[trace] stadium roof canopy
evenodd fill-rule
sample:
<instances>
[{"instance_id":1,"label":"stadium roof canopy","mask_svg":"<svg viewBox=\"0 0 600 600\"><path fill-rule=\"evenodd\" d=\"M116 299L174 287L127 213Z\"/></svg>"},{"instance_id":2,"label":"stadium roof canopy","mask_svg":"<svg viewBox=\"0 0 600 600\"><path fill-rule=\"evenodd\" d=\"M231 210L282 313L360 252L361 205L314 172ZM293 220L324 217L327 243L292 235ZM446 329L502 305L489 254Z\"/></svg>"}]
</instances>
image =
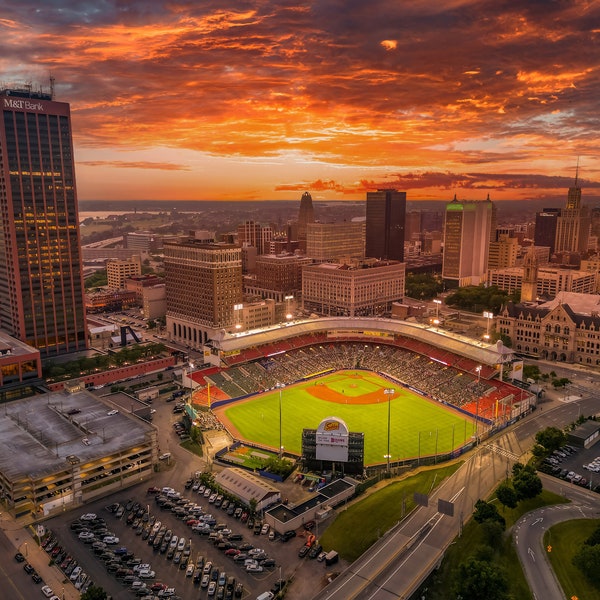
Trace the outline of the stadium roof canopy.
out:
<instances>
[{"instance_id":1,"label":"stadium roof canopy","mask_svg":"<svg viewBox=\"0 0 600 600\"><path fill-rule=\"evenodd\" d=\"M368 337L371 332L374 339L383 334L401 336L430 344L436 347L473 360L484 365L492 365L511 362L515 357L514 352L499 341L492 345L476 342L472 339L446 331L408 321L381 318L339 317L325 317L282 324L274 327L237 333L227 333L224 329L213 341L213 345L224 352L229 352L267 344L307 334L328 331L333 341L337 332L341 337L360 336ZM381 336L381 342L385 344L385 337Z\"/></svg>"}]
</instances>

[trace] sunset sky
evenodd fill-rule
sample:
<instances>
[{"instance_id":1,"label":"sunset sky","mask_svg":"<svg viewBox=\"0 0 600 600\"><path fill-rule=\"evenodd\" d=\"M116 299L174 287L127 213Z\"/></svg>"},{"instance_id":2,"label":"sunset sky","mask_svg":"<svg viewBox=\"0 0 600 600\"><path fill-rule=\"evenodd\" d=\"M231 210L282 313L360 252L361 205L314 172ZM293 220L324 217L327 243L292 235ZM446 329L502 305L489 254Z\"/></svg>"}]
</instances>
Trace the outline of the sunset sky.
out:
<instances>
[{"instance_id":1,"label":"sunset sky","mask_svg":"<svg viewBox=\"0 0 600 600\"><path fill-rule=\"evenodd\" d=\"M596 0L283 0L276 1L188 0L24 0L0 3L0 80L4 86L28 81L48 91L50 73L55 79L55 99L71 103L79 199L299 199L305 189L316 199L364 199L368 190L388 186L407 191L408 199L484 199L489 193L492 200L566 197L566 188L573 184L577 160L584 200L600 200L600 2Z\"/></svg>"}]
</instances>

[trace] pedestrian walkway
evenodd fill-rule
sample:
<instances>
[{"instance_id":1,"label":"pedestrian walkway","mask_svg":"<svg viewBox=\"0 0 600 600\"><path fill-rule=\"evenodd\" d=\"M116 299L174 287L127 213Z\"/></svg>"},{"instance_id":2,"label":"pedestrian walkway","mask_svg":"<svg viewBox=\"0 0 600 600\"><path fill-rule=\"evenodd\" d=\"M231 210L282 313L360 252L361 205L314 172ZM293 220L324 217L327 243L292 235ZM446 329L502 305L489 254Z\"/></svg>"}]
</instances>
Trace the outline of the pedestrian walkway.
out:
<instances>
[{"instance_id":1,"label":"pedestrian walkway","mask_svg":"<svg viewBox=\"0 0 600 600\"><path fill-rule=\"evenodd\" d=\"M55 594L62 600L77 600L81 597L79 592L57 566L50 564L50 558L38 543L33 526L22 526L8 512L1 512L0 517L0 529L13 545L15 549L15 553L20 552L42 578L45 584L51 587Z\"/></svg>"}]
</instances>

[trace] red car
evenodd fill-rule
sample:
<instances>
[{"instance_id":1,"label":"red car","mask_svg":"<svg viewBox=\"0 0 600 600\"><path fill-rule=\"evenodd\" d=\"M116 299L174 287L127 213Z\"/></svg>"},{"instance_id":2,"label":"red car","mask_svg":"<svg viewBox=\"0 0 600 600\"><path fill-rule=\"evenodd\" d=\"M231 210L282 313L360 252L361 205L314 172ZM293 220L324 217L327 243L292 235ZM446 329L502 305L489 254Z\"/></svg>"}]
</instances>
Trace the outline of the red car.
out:
<instances>
[{"instance_id":1,"label":"red car","mask_svg":"<svg viewBox=\"0 0 600 600\"><path fill-rule=\"evenodd\" d=\"M241 551L237 549L231 548L230 548L225 551L225 555L228 556L235 556L241 553Z\"/></svg>"},{"instance_id":2,"label":"red car","mask_svg":"<svg viewBox=\"0 0 600 600\"><path fill-rule=\"evenodd\" d=\"M154 486L147 488L147 494L157 494L162 490L159 488Z\"/></svg>"},{"instance_id":3,"label":"red car","mask_svg":"<svg viewBox=\"0 0 600 600\"><path fill-rule=\"evenodd\" d=\"M153 585L149 588L153 591L159 591L163 590L167 588L167 585L159 582L155 582L157 583L151 584Z\"/></svg>"}]
</instances>

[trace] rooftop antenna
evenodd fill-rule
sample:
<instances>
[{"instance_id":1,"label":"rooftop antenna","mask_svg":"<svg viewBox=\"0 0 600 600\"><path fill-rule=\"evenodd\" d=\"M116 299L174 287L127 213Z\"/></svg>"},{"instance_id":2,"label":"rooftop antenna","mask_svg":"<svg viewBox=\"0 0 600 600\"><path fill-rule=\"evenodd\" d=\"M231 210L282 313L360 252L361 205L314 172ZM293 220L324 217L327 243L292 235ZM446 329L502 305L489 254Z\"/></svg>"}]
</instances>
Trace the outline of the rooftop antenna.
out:
<instances>
[{"instance_id":1,"label":"rooftop antenna","mask_svg":"<svg viewBox=\"0 0 600 600\"><path fill-rule=\"evenodd\" d=\"M51 73L49 78L50 84L50 96L53 101L54 99L54 89L55 79Z\"/></svg>"}]
</instances>

